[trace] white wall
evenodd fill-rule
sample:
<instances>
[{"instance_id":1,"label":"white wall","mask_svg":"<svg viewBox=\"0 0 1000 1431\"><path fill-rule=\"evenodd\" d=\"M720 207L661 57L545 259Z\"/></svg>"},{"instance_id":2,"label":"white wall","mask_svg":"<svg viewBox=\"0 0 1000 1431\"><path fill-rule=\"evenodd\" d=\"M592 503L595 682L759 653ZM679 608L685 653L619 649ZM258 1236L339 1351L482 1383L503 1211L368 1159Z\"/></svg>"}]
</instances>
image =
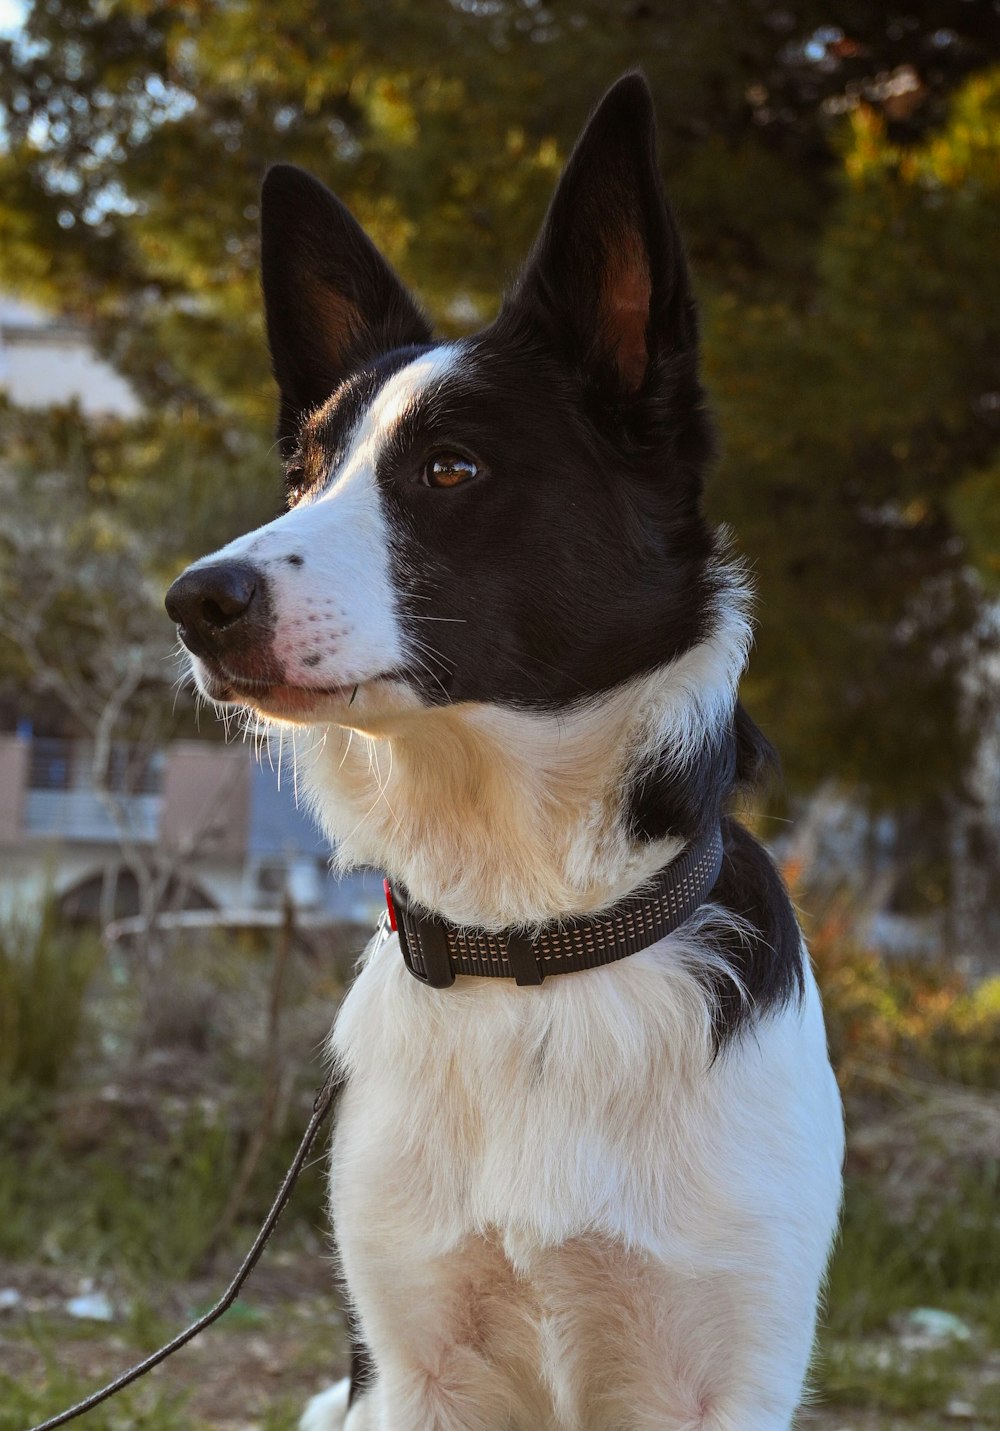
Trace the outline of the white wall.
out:
<instances>
[{"instance_id":1,"label":"white wall","mask_svg":"<svg viewBox=\"0 0 1000 1431\"><path fill-rule=\"evenodd\" d=\"M88 416L113 415L128 418L139 415L140 406L128 383L108 364L94 355L85 332L60 322L28 306L0 298L0 387L18 406L43 407L76 399Z\"/></svg>"}]
</instances>

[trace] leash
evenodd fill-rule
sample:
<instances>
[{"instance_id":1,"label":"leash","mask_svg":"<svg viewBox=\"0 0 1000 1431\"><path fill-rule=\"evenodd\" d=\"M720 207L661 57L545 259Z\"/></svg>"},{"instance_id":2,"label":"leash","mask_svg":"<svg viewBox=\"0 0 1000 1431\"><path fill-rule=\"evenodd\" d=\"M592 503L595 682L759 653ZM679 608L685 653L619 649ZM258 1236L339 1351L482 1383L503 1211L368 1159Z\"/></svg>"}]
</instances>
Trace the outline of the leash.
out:
<instances>
[{"instance_id":1,"label":"leash","mask_svg":"<svg viewBox=\"0 0 1000 1431\"><path fill-rule=\"evenodd\" d=\"M224 1294L208 1312L162 1347L100 1389L66 1410L32 1427L27 1431L51 1431L90 1411L156 1367L218 1319L232 1306L259 1260L290 1198L319 1130L329 1116L341 1087L342 1080L337 1070L333 1070L314 1100L312 1115L290 1166L284 1177L270 1210L252 1245Z\"/></svg>"}]
</instances>

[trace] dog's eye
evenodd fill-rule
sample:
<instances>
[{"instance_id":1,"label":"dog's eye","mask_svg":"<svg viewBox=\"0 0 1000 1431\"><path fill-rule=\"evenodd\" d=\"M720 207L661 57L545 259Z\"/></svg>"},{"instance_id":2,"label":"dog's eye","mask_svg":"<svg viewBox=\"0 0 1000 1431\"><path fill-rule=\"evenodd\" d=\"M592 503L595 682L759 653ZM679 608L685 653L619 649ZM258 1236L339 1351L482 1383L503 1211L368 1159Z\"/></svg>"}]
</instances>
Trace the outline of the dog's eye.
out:
<instances>
[{"instance_id":1,"label":"dog's eye","mask_svg":"<svg viewBox=\"0 0 1000 1431\"><path fill-rule=\"evenodd\" d=\"M479 467L473 460L457 453L444 451L434 454L425 462L420 474L420 481L427 486L437 488L452 488L478 475Z\"/></svg>"}]
</instances>

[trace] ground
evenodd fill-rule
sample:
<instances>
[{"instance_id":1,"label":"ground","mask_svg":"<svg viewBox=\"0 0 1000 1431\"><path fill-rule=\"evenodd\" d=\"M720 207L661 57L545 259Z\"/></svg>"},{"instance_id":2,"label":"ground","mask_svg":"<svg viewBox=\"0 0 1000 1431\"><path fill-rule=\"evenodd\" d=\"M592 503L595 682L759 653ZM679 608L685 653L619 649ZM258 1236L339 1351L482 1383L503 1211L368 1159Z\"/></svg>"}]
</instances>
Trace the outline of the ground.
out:
<instances>
[{"instance_id":1,"label":"ground","mask_svg":"<svg viewBox=\"0 0 1000 1431\"><path fill-rule=\"evenodd\" d=\"M319 1245L314 1252L275 1250L255 1277L252 1289L224 1318L123 1398L129 1414L95 1412L80 1425L97 1428L141 1425L153 1431L210 1427L215 1431L280 1431L293 1425L305 1401L344 1368L344 1324L328 1268ZM79 1289L79 1281L48 1268L23 1264L0 1268L0 1285L24 1292L24 1307L0 1320L0 1366L9 1380L0 1410L2 1431L27 1431L28 1417L52 1414L141 1358L210 1305L221 1289L218 1282L204 1279L151 1292L139 1309L124 1309L121 1319L112 1324L74 1319L64 1308Z\"/></svg>"}]
</instances>

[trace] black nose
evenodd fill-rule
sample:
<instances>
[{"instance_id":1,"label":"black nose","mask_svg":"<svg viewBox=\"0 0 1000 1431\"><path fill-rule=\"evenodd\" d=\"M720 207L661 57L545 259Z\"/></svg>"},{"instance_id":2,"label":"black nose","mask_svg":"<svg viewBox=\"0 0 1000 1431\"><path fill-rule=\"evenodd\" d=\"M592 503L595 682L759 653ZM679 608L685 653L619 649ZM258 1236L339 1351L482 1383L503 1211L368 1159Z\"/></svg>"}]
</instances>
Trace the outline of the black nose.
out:
<instances>
[{"instance_id":1,"label":"black nose","mask_svg":"<svg viewBox=\"0 0 1000 1431\"><path fill-rule=\"evenodd\" d=\"M165 598L166 611L178 626L185 645L198 656L213 654L247 635L260 606L262 582L260 575L251 565L239 562L226 562L198 568L183 573L170 587Z\"/></svg>"}]
</instances>

